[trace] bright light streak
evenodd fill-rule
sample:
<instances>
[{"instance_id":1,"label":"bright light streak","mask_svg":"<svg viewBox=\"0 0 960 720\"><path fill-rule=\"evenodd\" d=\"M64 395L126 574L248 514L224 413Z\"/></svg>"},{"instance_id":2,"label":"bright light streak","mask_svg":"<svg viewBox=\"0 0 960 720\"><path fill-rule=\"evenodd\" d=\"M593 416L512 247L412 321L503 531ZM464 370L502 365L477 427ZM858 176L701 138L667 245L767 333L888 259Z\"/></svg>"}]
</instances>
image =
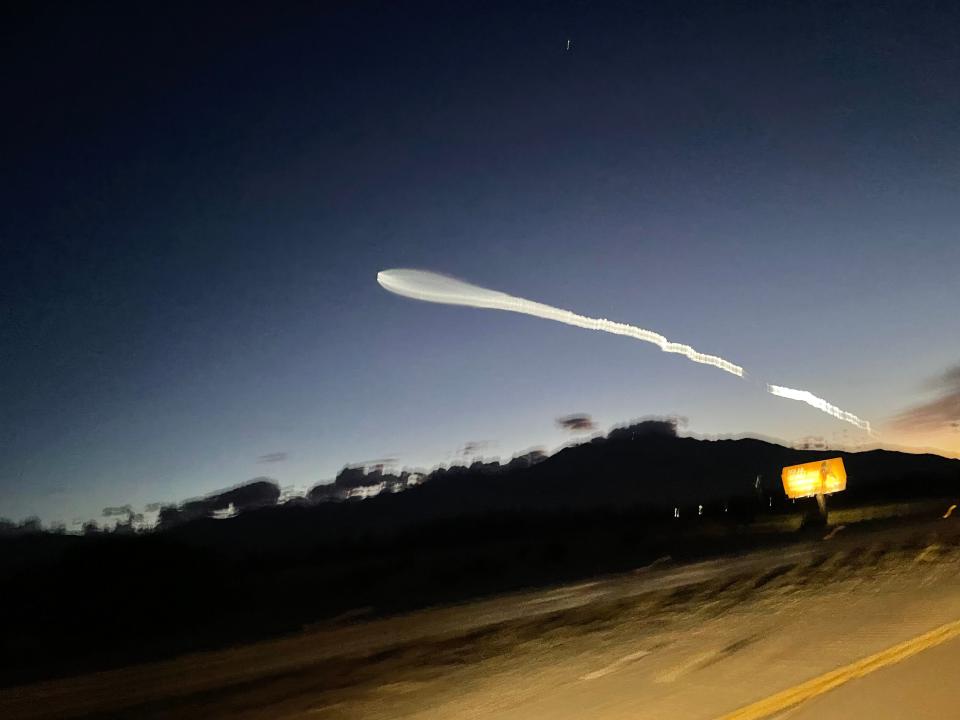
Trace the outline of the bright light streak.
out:
<instances>
[{"instance_id":1,"label":"bright light streak","mask_svg":"<svg viewBox=\"0 0 960 720\"><path fill-rule=\"evenodd\" d=\"M680 354L695 362L712 366L742 378L745 369L720 357L701 353L688 345L672 342L659 333L635 326L603 319L592 318L544 304L475 285L447 276L427 271L410 269L391 269L378 272L377 281L386 290L405 297L428 302L509 311L555 321L577 327L605 332L629 337L656 345L664 352ZM869 422L839 408L807 391L767 384L768 391L774 395L806 403L836 418L849 423L874 435Z\"/></svg>"},{"instance_id":2,"label":"bright light streak","mask_svg":"<svg viewBox=\"0 0 960 720\"><path fill-rule=\"evenodd\" d=\"M743 368L717 356L701 353L688 345L672 342L658 333L635 326L603 319L592 318L554 307L478 286L432 272L408 269L392 269L379 272L377 278L379 284L389 291L402 296L429 302L502 310L534 316L582 328L600 331L629 337L656 345L664 352L680 354L695 362L712 366L739 377L744 376Z\"/></svg>"},{"instance_id":3,"label":"bright light streak","mask_svg":"<svg viewBox=\"0 0 960 720\"><path fill-rule=\"evenodd\" d=\"M768 391L774 395L806 403L836 418L852 424L872 434L870 423L849 412L844 411L828 402L822 398L818 397L807 391L794 389L773 385L767 385Z\"/></svg>"}]
</instances>

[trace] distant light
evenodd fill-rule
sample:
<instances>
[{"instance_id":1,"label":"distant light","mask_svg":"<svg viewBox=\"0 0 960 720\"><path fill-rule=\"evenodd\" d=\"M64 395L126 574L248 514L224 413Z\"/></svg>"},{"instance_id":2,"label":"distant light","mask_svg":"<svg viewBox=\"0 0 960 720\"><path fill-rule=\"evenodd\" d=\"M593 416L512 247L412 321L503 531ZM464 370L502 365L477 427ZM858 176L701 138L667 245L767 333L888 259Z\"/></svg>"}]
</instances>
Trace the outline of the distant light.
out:
<instances>
[{"instance_id":1,"label":"distant light","mask_svg":"<svg viewBox=\"0 0 960 720\"><path fill-rule=\"evenodd\" d=\"M360 486L355 488L348 489L345 494L345 497L350 498L368 499L376 496L382 492L386 487L386 482L381 482L376 484Z\"/></svg>"},{"instance_id":2,"label":"distant light","mask_svg":"<svg viewBox=\"0 0 960 720\"><path fill-rule=\"evenodd\" d=\"M676 507L674 509L674 518L679 518L679 509L680 508Z\"/></svg>"},{"instance_id":3,"label":"distant light","mask_svg":"<svg viewBox=\"0 0 960 720\"><path fill-rule=\"evenodd\" d=\"M698 505L698 515L701 516L702 516L703 512L703 507L702 505Z\"/></svg>"}]
</instances>

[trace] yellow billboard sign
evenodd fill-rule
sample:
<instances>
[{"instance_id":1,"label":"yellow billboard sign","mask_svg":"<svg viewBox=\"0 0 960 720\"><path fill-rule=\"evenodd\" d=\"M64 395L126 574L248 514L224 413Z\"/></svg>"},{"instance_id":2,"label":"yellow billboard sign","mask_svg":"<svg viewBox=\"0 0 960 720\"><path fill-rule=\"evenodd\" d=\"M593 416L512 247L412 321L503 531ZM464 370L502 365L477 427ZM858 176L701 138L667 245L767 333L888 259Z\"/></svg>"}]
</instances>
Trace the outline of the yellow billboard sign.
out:
<instances>
[{"instance_id":1,"label":"yellow billboard sign","mask_svg":"<svg viewBox=\"0 0 960 720\"><path fill-rule=\"evenodd\" d=\"M842 491L846 488L846 474L842 459L840 457L784 467L782 471L782 481L787 497L792 498L798 498L829 494Z\"/></svg>"}]
</instances>

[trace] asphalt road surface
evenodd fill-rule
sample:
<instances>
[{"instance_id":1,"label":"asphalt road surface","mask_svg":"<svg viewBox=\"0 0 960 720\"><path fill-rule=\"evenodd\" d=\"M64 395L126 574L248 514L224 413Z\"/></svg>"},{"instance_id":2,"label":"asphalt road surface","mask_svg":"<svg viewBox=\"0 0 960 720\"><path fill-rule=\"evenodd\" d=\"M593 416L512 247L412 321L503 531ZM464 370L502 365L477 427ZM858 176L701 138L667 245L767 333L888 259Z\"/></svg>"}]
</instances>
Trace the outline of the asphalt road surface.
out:
<instances>
[{"instance_id":1,"label":"asphalt road surface","mask_svg":"<svg viewBox=\"0 0 960 720\"><path fill-rule=\"evenodd\" d=\"M846 720L850 718L868 718L872 720L946 720L960 717L960 638L935 646L902 661L882 668L864 677L853 680L841 687L810 700L796 708L779 716L783 720Z\"/></svg>"},{"instance_id":2,"label":"asphalt road surface","mask_svg":"<svg viewBox=\"0 0 960 720\"><path fill-rule=\"evenodd\" d=\"M0 690L0 718L310 718L320 720L474 719L537 720L677 718L695 720L767 718L960 718L956 672L960 651L960 522L956 517L868 533L856 528L775 550L677 567L668 559L624 575L378 620L318 626L293 637L120 670Z\"/></svg>"}]
</instances>

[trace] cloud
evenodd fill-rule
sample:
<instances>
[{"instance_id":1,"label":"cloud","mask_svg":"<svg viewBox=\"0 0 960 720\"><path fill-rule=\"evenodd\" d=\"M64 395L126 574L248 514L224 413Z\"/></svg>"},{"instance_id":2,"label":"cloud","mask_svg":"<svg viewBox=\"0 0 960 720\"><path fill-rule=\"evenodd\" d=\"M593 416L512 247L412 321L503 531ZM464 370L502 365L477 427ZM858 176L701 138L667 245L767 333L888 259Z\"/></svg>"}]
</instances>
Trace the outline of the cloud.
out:
<instances>
[{"instance_id":1,"label":"cloud","mask_svg":"<svg viewBox=\"0 0 960 720\"><path fill-rule=\"evenodd\" d=\"M106 507L102 509L102 517L130 516L134 514L132 507L129 504L124 506L112 507Z\"/></svg>"},{"instance_id":2,"label":"cloud","mask_svg":"<svg viewBox=\"0 0 960 720\"><path fill-rule=\"evenodd\" d=\"M465 457L470 457L478 454L486 450L489 445L489 443L485 441L469 441L456 453L459 455Z\"/></svg>"},{"instance_id":3,"label":"cloud","mask_svg":"<svg viewBox=\"0 0 960 720\"><path fill-rule=\"evenodd\" d=\"M908 431L930 431L948 428L960 429L960 363L938 377L926 382L926 388L938 394L935 398L925 403L918 404L899 413L893 420L893 426Z\"/></svg>"},{"instance_id":4,"label":"cloud","mask_svg":"<svg viewBox=\"0 0 960 720\"><path fill-rule=\"evenodd\" d=\"M556 424L563 429L573 432L581 432L595 430L595 426L590 415L582 413L579 413L557 418Z\"/></svg>"},{"instance_id":5,"label":"cloud","mask_svg":"<svg viewBox=\"0 0 960 720\"><path fill-rule=\"evenodd\" d=\"M257 463L271 463L282 462L288 459L288 452L274 452L262 455L257 458Z\"/></svg>"}]
</instances>

